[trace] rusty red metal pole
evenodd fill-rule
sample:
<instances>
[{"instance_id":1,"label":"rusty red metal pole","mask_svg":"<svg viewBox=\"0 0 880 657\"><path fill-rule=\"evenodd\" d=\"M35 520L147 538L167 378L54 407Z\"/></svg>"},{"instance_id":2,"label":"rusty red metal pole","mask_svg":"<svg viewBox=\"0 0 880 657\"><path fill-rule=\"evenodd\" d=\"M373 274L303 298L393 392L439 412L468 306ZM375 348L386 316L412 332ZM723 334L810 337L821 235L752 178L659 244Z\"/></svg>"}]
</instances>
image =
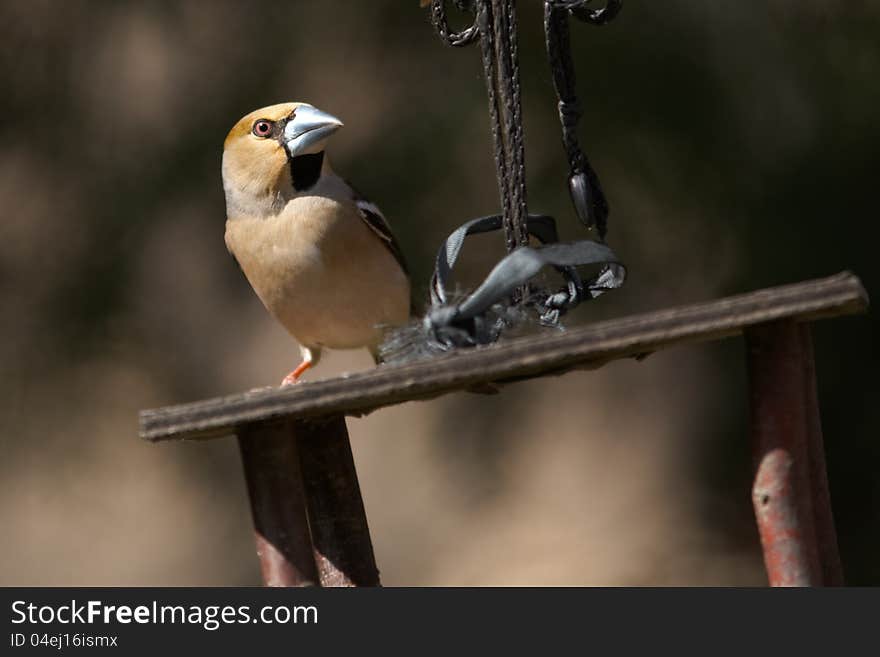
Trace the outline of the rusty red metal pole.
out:
<instances>
[{"instance_id":1,"label":"rusty red metal pole","mask_svg":"<svg viewBox=\"0 0 880 657\"><path fill-rule=\"evenodd\" d=\"M239 441L254 521L257 547L264 583L268 586L380 586L379 578L344 417L339 415L324 418L248 425L239 429Z\"/></svg>"},{"instance_id":2,"label":"rusty red metal pole","mask_svg":"<svg viewBox=\"0 0 880 657\"><path fill-rule=\"evenodd\" d=\"M263 581L266 586L303 586L316 585L319 581L312 548L297 442L294 436L294 422L266 422L239 427L238 437L253 517L257 550Z\"/></svg>"},{"instance_id":3,"label":"rusty red metal pole","mask_svg":"<svg viewBox=\"0 0 880 657\"><path fill-rule=\"evenodd\" d=\"M813 492L816 486L811 457L810 430L813 417L819 422L815 396L806 394L812 383L811 355L805 353L810 345L804 341L800 325L787 320L753 327L746 331L747 353L750 387L751 429L755 468L752 497L769 580L772 586L817 586L825 584L816 524L817 512L813 505L823 503L822 496Z\"/></svg>"},{"instance_id":4,"label":"rusty red metal pole","mask_svg":"<svg viewBox=\"0 0 880 657\"><path fill-rule=\"evenodd\" d=\"M303 475L313 546L321 585L329 587L348 586L379 586L380 582L345 421L342 414L311 421L307 420L297 421L295 430Z\"/></svg>"}]
</instances>

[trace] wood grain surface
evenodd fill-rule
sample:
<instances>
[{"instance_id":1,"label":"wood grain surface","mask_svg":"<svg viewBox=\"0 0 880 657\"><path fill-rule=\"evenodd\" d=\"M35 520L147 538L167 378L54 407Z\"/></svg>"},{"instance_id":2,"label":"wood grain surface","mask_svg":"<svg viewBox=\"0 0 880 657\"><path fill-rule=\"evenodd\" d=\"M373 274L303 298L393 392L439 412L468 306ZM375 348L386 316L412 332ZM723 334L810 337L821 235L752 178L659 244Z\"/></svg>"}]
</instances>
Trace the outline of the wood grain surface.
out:
<instances>
[{"instance_id":1,"label":"wood grain surface","mask_svg":"<svg viewBox=\"0 0 880 657\"><path fill-rule=\"evenodd\" d=\"M241 424L283 418L305 418L340 414L357 416L382 407L407 401L427 399L458 390L489 385L496 385L578 369L599 367L612 360L645 354L678 344L707 341L741 334L746 327L786 318L803 321L864 312L869 304L867 295L859 279L848 271L830 277L759 290L716 300L635 315L559 331L548 331L487 346L453 352L422 361L383 365L371 370L331 379L278 388L267 388L186 404L140 411L140 437L151 441L212 438L230 434Z\"/></svg>"}]
</instances>

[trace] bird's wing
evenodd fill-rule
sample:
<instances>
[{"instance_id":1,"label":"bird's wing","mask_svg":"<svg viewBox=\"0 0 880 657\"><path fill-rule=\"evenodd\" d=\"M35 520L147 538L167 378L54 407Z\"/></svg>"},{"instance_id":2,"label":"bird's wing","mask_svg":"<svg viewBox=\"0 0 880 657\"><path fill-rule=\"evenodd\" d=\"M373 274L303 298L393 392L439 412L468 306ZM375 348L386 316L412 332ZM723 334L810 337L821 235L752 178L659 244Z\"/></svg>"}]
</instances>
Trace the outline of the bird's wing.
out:
<instances>
[{"instance_id":1,"label":"bird's wing","mask_svg":"<svg viewBox=\"0 0 880 657\"><path fill-rule=\"evenodd\" d=\"M385 217L375 204L363 198L357 192L354 201L360 215L366 224L381 241L394 257L405 274L409 273L407 264L401 249Z\"/></svg>"}]
</instances>

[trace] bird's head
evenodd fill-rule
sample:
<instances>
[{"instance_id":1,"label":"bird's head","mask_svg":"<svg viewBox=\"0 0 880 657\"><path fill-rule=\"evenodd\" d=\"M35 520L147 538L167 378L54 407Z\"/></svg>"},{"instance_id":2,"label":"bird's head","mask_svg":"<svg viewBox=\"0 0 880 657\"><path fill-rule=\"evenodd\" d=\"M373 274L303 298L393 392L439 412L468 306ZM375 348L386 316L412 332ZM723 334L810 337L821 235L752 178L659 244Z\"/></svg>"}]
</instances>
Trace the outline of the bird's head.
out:
<instances>
[{"instance_id":1,"label":"bird's head","mask_svg":"<svg viewBox=\"0 0 880 657\"><path fill-rule=\"evenodd\" d=\"M315 183L321 171L324 151L328 138L343 125L339 119L308 104L295 102L275 105L257 110L240 119L225 138L222 171L227 203L273 203L286 191L295 192L307 189Z\"/></svg>"}]
</instances>

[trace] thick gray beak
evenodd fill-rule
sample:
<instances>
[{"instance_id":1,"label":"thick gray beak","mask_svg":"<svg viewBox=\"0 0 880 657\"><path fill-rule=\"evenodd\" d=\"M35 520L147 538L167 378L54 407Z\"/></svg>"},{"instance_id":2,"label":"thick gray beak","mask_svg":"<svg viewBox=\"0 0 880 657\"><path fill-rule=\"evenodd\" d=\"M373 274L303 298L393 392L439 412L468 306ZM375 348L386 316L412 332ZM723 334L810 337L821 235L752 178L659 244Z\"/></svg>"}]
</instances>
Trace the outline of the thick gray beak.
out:
<instances>
[{"instance_id":1,"label":"thick gray beak","mask_svg":"<svg viewBox=\"0 0 880 657\"><path fill-rule=\"evenodd\" d=\"M292 117L284 127L283 140L290 156L293 157L309 153L316 153L323 149L322 142L344 125L338 118L305 104L298 106Z\"/></svg>"}]
</instances>

